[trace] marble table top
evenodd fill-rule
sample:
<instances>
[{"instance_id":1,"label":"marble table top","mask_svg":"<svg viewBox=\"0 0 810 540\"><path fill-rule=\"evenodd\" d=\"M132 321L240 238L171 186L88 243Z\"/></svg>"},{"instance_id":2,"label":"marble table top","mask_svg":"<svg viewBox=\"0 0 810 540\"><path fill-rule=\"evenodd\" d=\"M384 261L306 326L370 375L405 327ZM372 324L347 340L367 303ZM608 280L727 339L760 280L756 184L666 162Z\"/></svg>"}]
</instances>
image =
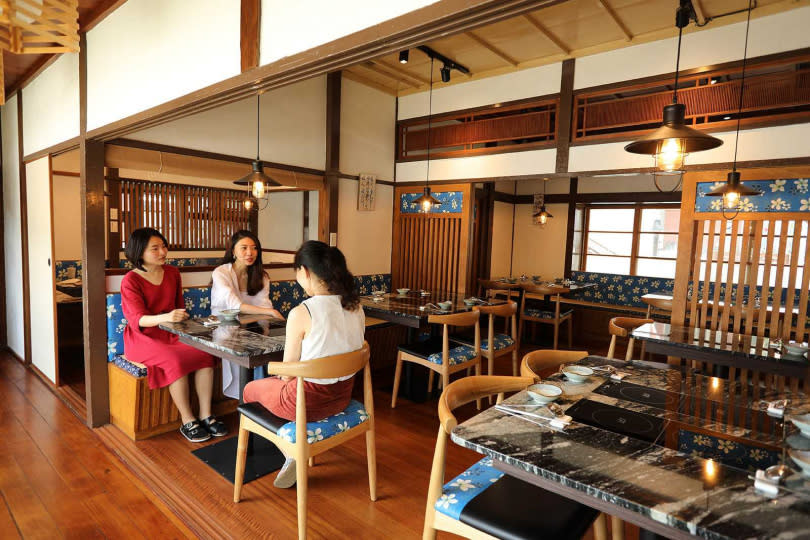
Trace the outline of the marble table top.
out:
<instances>
[{"instance_id":1,"label":"marble table top","mask_svg":"<svg viewBox=\"0 0 810 540\"><path fill-rule=\"evenodd\" d=\"M463 300L468 297L463 294L431 291L427 291L427 295L422 294L418 291L412 291L403 295L394 292L376 296L360 296L360 302L366 314L381 319L416 327L426 322L429 315L434 314L446 314L472 311L472 307L465 304ZM446 311L429 307L425 309L419 309L433 303L438 308L438 302L451 301L453 306ZM505 300L493 300L488 304L493 305L504 304Z\"/></svg>"},{"instance_id":2,"label":"marble table top","mask_svg":"<svg viewBox=\"0 0 810 540\"><path fill-rule=\"evenodd\" d=\"M246 315L240 315L237 322L223 322L216 326L206 326L202 324L202 320L192 319L175 323L164 323L160 325L161 329L177 335L186 340L234 357L258 357L284 351L286 321L273 318L268 316Z\"/></svg>"},{"instance_id":3,"label":"marble table top","mask_svg":"<svg viewBox=\"0 0 810 540\"><path fill-rule=\"evenodd\" d=\"M492 407L455 427L451 435L453 442L487 455L530 480L562 487L565 495L596 507L607 505L632 522L630 515L662 525L674 536L694 535L712 539L749 538L810 538L810 480L793 472L777 498L771 499L754 490L749 470L678 451L676 434L681 430L710 434L715 441L730 440L777 452L785 445L784 423L768 417L760 409L760 400L780 397L776 395L759 395L753 387L697 374L690 370L668 369L647 363L628 364L592 356L579 363L592 366L611 365L628 374L621 382L664 391L669 397L666 404L648 405L614 396L605 390L613 382L604 372L597 372L581 385L566 381L558 374L547 380L562 387L564 396L556 402L567 411L585 399L656 417L662 422L661 433L653 443L596 426L574 421L563 430L555 430L542 421L535 423ZM525 390L504 401L505 405L551 414L545 407L534 408ZM791 397L790 415L810 411L810 402L804 394ZM744 416L727 415L727 411L747 411ZM790 438L801 438L788 423Z\"/></svg>"}]
</instances>

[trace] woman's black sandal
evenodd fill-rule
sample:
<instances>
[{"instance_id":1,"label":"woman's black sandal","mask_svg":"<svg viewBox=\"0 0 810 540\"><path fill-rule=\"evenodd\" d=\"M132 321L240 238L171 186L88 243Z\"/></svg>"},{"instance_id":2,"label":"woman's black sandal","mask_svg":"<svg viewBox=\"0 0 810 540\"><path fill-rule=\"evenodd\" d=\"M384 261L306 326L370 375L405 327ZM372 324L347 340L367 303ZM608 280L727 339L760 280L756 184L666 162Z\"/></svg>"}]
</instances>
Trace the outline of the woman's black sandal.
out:
<instances>
[{"instance_id":1,"label":"woman's black sandal","mask_svg":"<svg viewBox=\"0 0 810 540\"><path fill-rule=\"evenodd\" d=\"M209 440L211 436L210 432L205 428L200 425L196 420L180 426L180 433L187 439L192 442L203 442Z\"/></svg>"},{"instance_id":2,"label":"woman's black sandal","mask_svg":"<svg viewBox=\"0 0 810 540\"><path fill-rule=\"evenodd\" d=\"M207 431L211 435L215 437L221 437L227 435L228 431L224 423L212 415L207 418L200 421L202 425Z\"/></svg>"}]
</instances>

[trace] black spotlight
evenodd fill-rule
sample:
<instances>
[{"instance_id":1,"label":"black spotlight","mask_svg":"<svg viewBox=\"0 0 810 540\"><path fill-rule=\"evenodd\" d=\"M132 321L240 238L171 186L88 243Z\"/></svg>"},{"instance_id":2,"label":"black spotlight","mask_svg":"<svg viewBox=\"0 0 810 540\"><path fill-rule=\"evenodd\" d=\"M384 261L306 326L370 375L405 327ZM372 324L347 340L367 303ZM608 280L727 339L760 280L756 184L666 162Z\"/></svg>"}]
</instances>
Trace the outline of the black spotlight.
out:
<instances>
[{"instance_id":1,"label":"black spotlight","mask_svg":"<svg viewBox=\"0 0 810 540\"><path fill-rule=\"evenodd\" d=\"M450 81L450 67L449 67L445 64L440 70L440 71L442 82L446 83Z\"/></svg>"},{"instance_id":2,"label":"black spotlight","mask_svg":"<svg viewBox=\"0 0 810 540\"><path fill-rule=\"evenodd\" d=\"M404 50L399 52L399 63L403 64L407 64L409 60L409 50Z\"/></svg>"}]
</instances>

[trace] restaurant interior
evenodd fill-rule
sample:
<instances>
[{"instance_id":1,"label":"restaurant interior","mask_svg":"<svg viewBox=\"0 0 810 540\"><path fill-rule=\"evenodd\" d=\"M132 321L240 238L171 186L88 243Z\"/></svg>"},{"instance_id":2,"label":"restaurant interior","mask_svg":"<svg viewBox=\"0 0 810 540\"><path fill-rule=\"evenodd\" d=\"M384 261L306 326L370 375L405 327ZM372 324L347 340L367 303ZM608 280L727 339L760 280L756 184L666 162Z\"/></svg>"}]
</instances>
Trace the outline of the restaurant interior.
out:
<instances>
[{"instance_id":1,"label":"restaurant interior","mask_svg":"<svg viewBox=\"0 0 810 540\"><path fill-rule=\"evenodd\" d=\"M164 2L157 0L31 0L0 8L2 187L0 437L7 459L0 461L0 531L3 537L376 538L788 538L810 537L810 363L810 144L810 3L806 0L405 0L385 5L367 0L289 4L271 0ZM159 326L182 343L238 365L239 397L247 382L279 374L303 379L355 374L350 407L318 422L305 422L306 400L298 399L295 422L223 393L221 368L215 367L212 412L227 424L228 436L194 444L178 432L183 422L168 387L150 388L147 366L126 357L122 280L134 269L125 252L130 233L147 226L166 236L169 265L179 268L186 321ZM285 318L307 298L294 262L302 243L316 239L345 254L364 315L366 348L311 362L284 363L285 321L242 313L233 321L212 307L212 277L237 230L250 230L259 239L272 304ZM296 487L281 490L272 484L286 457L296 456Z\"/></svg>"}]
</instances>

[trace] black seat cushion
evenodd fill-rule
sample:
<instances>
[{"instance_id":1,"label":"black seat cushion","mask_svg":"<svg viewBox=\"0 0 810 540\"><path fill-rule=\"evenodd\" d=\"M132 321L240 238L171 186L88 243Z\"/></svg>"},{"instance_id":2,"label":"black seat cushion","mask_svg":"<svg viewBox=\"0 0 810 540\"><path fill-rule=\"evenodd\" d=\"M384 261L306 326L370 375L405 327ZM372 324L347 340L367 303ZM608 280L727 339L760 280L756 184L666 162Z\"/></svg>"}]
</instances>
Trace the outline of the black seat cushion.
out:
<instances>
[{"instance_id":1,"label":"black seat cushion","mask_svg":"<svg viewBox=\"0 0 810 540\"><path fill-rule=\"evenodd\" d=\"M408 344L402 344L398 346L398 350L426 359L432 354L442 352L442 337L431 337L425 341ZM450 345L451 349L457 345L452 343Z\"/></svg>"},{"instance_id":2,"label":"black seat cushion","mask_svg":"<svg viewBox=\"0 0 810 540\"><path fill-rule=\"evenodd\" d=\"M582 537L599 514L596 510L508 475L504 475L479 495L467 503L460 514L460 521L498 538L510 540L531 539L577 540Z\"/></svg>"},{"instance_id":3,"label":"black seat cushion","mask_svg":"<svg viewBox=\"0 0 810 540\"><path fill-rule=\"evenodd\" d=\"M268 410L259 402L248 403L240 404L237 409L239 413L244 415L258 424L276 434L279 429L290 421L275 415Z\"/></svg>"}]
</instances>

